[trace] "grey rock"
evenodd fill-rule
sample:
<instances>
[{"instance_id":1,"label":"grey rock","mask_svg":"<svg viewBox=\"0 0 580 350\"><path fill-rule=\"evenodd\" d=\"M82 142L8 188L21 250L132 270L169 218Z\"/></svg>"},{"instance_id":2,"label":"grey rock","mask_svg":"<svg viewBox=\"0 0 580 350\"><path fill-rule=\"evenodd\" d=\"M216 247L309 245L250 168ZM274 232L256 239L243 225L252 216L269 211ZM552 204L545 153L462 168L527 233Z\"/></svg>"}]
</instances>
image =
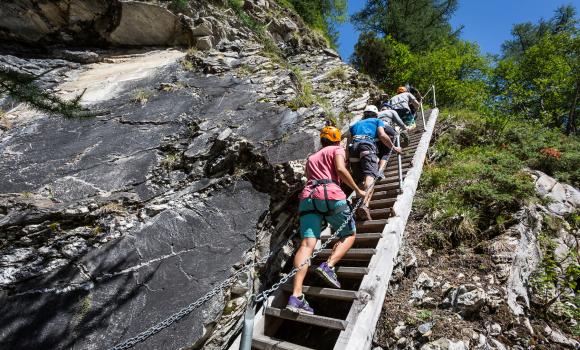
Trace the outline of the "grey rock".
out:
<instances>
[{"instance_id":1,"label":"grey rock","mask_svg":"<svg viewBox=\"0 0 580 350\"><path fill-rule=\"evenodd\" d=\"M197 24L196 27L192 28L191 31L193 36L196 37L212 36L213 34L213 27L212 22L205 18L200 20L200 23Z\"/></svg>"},{"instance_id":2,"label":"grey rock","mask_svg":"<svg viewBox=\"0 0 580 350\"><path fill-rule=\"evenodd\" d=\"M433 288L434 284L434 280L430 277L424 272L422 272L419 276L415 282L415 286L418 288L424 288L429 289Z\"/></svg>"},{"instance_id":3,"label":"grey rock","mask_svg":"<svg viewBox=\"0 0 580 350\"><path fill-rule=\"evenodd\" d=\"M422 324L418 327L419 334L424 335L431 331L432 327L433 329L434 324L430 322Z\"/></svg>"},{"instance_id":4,"label":"grey rock","mask_svg":"<svg viewBox=\"0 0 580 350\"><path fill-rule=\"evenodd\" d=\"M329 48L325 48L324 47L323 52L329 56L333 57L340 58L340 54L334 50Z\"/></svg>"},{"instance_id":5,"label":"grey rock","mask_svg":"<svg viewBox=\"0 0 580 350\"><path fill-rule=\"evenodd\" d=\"M121 45L164 45L187 44L187 37L184 29L180 24L179 17L162 6L138 1L112 0L113 1L95 0L84 1L78 0L67 1L66 6L57 2L44 3L40 6L38 0L25 0L17 2L3 2L0 6L1 39L7 41L16 41L32 44L46 45L65 42L77 45L100 45L104 44Z\"/></svg>"},{"instance_id":6,"label":"grey rock","mask_svg":"<svg viewBox=\"0 0 580 350\"><path fill-rule=\"evenodd\" d=\"M423 350L468 350L467 345L463 341L459 341L455 342L446 338L440 338L440 339L428 343L423 345L420 349Z\"/></svg>"},{"instance_id":7,"label":"grey rock","mask_svg":"<svg viewBox=\"0 0 580 350\"><path fill-rule=\"evenodd\" d=\"M516 315L524 315L525 311L525 307L529 307L528 284L528 280L540 262L541 256L537 241L538 234L541 232L543 219L537 206L532 206L525 208L517 214L519 223L512 228L510 230L520 237L514 260L513 261L507 283L507 303L511 310ZM524 300L524 306L518 301Z\"/></svg>"},{"instance_id":8,"label":"grey rock","mask_svg":"<svg viewBox=\"0 0 580 350\"><path fill-rule=\"evenodd\" d=\"M443 307L450 307L459 312L465 317L472 318L477 316L482 308L489 303L489 297L483 289L474 285L460 285L459 287L450 291L447 295L442 304Z\"/></svg>"},{"instance_id":9,"label":"grey rock","mask_svg":"<svg viewBox=\"0 0 580 350\"><path fill-rule=\"evenodd\" d=\"M212 42L211 37L207 36L203 37L200 37L196 39L196 48L200 50L205 51L211 50L213 46Z\"/></svg>"},{"instance_id":10,"label":"grey rock","mask_svg":"<svg viewBox=\"0 0 580 350\"><path fill-rule=\"evenodd\" d=\"M63 50L55 54L60 57L66 60L83 64L88 64L101 62L103 60L97 53L89 51L79 51L67 50Z\"/></svg>"},{"instance_id":11,"label":"grey rock","mask_svg":"<svg viewBox=\"0 0 580 350\"><path fill-rule=\"evenodd\" d=\"M544 330L544 331L549 339L555 343L566 347L572 349L577 349L580 347L580 343L577 341L573 339L571 339L567 337L558 330L552 328L548 326L546 326Z\"/></svg>"}]
</instances>

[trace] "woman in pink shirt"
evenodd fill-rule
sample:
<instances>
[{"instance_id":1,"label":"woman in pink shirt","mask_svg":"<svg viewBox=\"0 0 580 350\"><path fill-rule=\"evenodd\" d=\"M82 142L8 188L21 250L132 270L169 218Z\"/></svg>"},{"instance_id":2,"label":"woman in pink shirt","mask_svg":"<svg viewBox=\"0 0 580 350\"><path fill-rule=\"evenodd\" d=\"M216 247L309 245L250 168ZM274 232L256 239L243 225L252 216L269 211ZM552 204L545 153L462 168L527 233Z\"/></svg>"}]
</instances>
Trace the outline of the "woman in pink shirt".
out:
<instances>
[{"instance_id":1,"label":"woman in pink shirt","mask_svg":"<svg viewBox=\"0 0 580 350\"><path fill-rule=\"evenodd\" d=\"M294 266L300 269L294 277L293 293L290 297L286 308L291 311L301 313L314 314L313 310L305 299L302 293L302 286L308 270L308 264L303 265L311 256L326 222L330 225L333 231L337 230L341 225L345 224L339 233L340 240L335 244L331 256L314 271L333 288L340 288L340 283L337 278L334 267L352 246L355 240L356 227L346 200L346 195L340 187L340 182L343 181L356 192L359 197L364 197L367 193L358 187L348 171L345 162L345 150L340 146L341 136L340 130L331 126L326 126L321 130L320 137L322 149L308 157L306 172L308 183L301 194L299 207L300 217L300 229L302 241L294 260Z\"/></svg>"}]
</instances>

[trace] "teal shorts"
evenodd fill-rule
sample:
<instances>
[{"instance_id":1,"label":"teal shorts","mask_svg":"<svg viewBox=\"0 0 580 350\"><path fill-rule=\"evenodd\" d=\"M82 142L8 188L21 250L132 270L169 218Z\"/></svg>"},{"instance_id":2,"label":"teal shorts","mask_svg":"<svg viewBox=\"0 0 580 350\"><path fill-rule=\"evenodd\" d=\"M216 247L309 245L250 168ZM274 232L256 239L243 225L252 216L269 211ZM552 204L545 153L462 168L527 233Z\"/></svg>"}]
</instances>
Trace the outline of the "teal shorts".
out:
<instances>
[{"instance_id":1,"label":"teal shorts","mask_svg":"<svg viewBox=\"0 0 580 350\"><path fill-rule=\"evenodd\" d=\"M300 232L302 238L314 238L319 239L321 235L321 231L326 227L322 227L323 223L323 216L319 214L313 213L301 216L300 217ZM352 217L349 219L351 212L350 208L345 210L332 216L329 216L324 219L330 224L332 232L335 232L344 222L348 220L348 222L338 234L339 237L346 237L356 233L356 227L354 219ZM324 200L314 199L317 209L323 212L329 209L332 210L346 204L346 200ZM299 208L299 212L314 210L313 199L304 199L300 201ZM330 208L327 208L327 202Z\"/></svg>"}]
</instances>

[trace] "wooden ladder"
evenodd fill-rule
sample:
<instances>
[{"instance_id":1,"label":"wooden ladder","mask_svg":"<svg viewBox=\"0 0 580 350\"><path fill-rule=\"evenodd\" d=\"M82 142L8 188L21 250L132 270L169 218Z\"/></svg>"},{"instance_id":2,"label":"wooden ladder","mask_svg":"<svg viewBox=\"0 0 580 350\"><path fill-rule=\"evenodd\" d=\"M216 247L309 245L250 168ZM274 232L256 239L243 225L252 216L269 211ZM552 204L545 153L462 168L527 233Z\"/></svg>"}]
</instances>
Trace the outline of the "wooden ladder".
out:
<instances>
[{"instance_id":1,"label":"wooden ladder","mask_svg":"<svg viewBox=\"0 0 580 350\"><path fill-rule=\"evenodd\" d=\"M417 129L410 133L410 144L404 151L402 158L403 188L399 188L397 157L391 157L385 172L385 178L377 182L370 206L373 221L357 222L357 231L356 242L337 267L336 271L343 289L328 288L311 270L305 281L303 291L308 301L315 311L315 315L297 314L284 309L292 289L291 282L285 285L270 298L267 306L257 314L252 343L252 349L341 349L356 350L369 348L386 292L387 286L399 248L428 147L438 112L438 109L430 110L427 126L423 127L421 117L417 121ZM331 249L323 249L312 263L313 268L326 259L331 253ZM323 236L321 240L328 240L330 236Z\"/></svg>"}]
</instances>

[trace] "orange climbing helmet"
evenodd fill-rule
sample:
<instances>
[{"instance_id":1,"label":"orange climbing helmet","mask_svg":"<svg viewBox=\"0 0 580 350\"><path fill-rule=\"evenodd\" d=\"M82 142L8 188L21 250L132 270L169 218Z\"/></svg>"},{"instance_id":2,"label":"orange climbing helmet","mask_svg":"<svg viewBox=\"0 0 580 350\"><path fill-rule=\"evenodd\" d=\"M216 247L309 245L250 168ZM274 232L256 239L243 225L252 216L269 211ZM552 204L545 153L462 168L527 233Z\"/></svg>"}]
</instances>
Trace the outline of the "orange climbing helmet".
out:
<instances>
[{"instance_id":1,"label":"orange climbing helmet","mask_svg":"<svg viewBox=\"0 0 580 350\"><path fill-rule=\"evenodd\" d=\"M406 87L402 86L401 86L397 88L397 94L401 94L402 93L407 92L407 91Z\"/></svg>"},{"instance_id":2,"label":"orange climbing helmet","mask_svg":"<svg viewBox=\"0 0 580 350\"><path fill-rule=\"evenodd\" d=\"M333 126L326 126L321 130L320 134L320 138L322 139L326 139L332 142L340 142L341 140L341 131L337 128Z\"/></svg>"}]
</instances>

